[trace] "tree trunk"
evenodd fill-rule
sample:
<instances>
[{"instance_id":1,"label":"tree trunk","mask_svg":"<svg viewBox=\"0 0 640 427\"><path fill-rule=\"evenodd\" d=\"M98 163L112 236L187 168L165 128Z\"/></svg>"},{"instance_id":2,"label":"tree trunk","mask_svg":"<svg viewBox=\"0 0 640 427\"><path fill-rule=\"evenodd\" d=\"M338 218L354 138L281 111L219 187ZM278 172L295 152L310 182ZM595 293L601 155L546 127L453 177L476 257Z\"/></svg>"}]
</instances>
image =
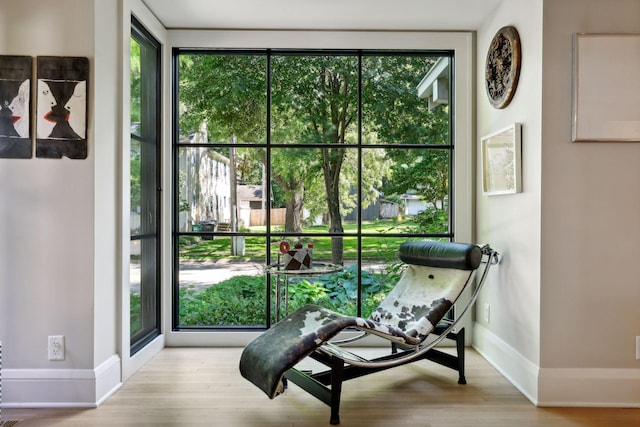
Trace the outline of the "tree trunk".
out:
<instances>
[{"instance_id":1,"label":"tree trunk","mask_svg":"<svg viewBox=\"0 0 640 427\"><path fill-rule=\"evenodd\" d=\"M285 228L285 232L291 232L302 233L303 204L304 188L302 184L297 184L292 188L294 189L287 192L291 194L291 197L287 197L285 205L286 207Z\"/></svg>"},{"instance_id":2,"label":"tree trunk","mask_svg":"<svg viewBox=\"0 0 640 427\"><path fill-rule=\"evenodd\" d=\"M329 208L330 225L329 232L332 233L342 233L343 231L342 220L339 207L339 201L338 192L336 191L331 195L333 200L329 200L328 204ZM344 261L343 256L343 236L334 236L332 239L332 263L342 265Z\"/></svg>"},{"instance_id":3,"label":"tree trunk","mask_svg":"<svg viewBox=\"0 0 640 427\"><path fill-rule=\"evenodd\" d=\"M332 149L322 148L323 158L323 167L325 186L330 223L329 230L330 233L341 233L344 231L340 209L339 177L344 154L343 150L332 151ZM343 236L336 236L332 238L332 263L343 265Z\"/></svg>"}]
</instances>

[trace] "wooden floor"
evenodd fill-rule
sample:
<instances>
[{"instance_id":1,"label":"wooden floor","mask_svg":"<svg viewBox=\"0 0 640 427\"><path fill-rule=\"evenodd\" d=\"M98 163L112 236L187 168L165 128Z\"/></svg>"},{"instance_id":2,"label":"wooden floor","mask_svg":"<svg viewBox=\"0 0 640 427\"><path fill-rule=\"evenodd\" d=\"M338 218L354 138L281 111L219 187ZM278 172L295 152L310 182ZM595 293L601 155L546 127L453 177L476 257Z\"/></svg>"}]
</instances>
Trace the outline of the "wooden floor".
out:
<instances>
[{"instance_id":1,"label":"wooden floor","mask_svg":"<svg viewBox=\"0 0 640 427\"><path fill-rule=\"evenodd\" d=\"M2 409L2 420L22 420L17 427L42 426L205 426L236 427L329 426L329 408L292 384L284 395L270 400L257 388L239 375L238 364L241 348L166 348L139 371L99 408L87 410L41 409ZM467 385L457 385L457 373L427 361L422 361L346 382L342 389L341 426L391 426L450 427L463 426L520 427L535 426L558 427L579 426L598 427L603 426L640 427L640 409L572 408L536 408L492 367L473 350L468 350Z\"/></svg>"}]
</instances>

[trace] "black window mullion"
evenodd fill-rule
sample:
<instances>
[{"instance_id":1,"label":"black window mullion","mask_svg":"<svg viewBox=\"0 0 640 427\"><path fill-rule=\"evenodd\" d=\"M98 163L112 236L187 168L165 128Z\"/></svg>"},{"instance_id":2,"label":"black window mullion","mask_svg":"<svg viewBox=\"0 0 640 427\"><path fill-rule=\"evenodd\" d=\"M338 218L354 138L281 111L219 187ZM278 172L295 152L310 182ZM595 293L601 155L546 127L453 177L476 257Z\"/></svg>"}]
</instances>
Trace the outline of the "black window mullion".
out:
<instances>
[{"instance_id":1,"label":"black window mullion","mask_svg":"<svg viewBox=\"0 0 640 427\"><path fill-rule=\"evenodd\" d=\"M265 197L267 202L266 213L266 239L265 243L266 259L266 264L269 265L273 262L271 258L270 244L272 236L271 217L271 188L272 184L271 167L271 118L271 106L272 64L272 57L270 49L267 54L267 92L266 96L267 102L266 133L266 152L265 154L266 164L264 168L266 175L266 180L267 184L263 190L269 193L263 196L263 200ZM268 272L266 275L266 327L270 329L271 325L272 288L271 285L272 277Z\"/></svg>"}]
</instances>

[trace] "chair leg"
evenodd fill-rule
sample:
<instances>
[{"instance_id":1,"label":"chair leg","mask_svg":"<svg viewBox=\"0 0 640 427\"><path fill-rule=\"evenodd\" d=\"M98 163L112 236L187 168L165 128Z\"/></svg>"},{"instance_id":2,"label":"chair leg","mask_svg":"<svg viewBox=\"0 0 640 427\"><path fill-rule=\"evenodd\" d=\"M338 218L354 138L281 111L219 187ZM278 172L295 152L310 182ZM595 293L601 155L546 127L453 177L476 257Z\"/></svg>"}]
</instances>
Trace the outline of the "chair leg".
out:
<instances>
[{"instance_id":1,"label":"chair leg","mask_svg":"<svg viewBox=\"0 0 640 427\"><path fill-rule=\"evenodd\" d=\"M339 413L341 393L341 389L343 380L344 362L342 359L332 356L331 359L331 409L330 424L335 425L340 423Z\"/></svg>"},{"instance_id":2,"label":"chair leg","mask_svg":"<svg viewBox=\"0 0 640 427\"><path fill-rule=\"evenodd\" d=\"M466 384L465 371L465 329L463 328L457 332L456 340L456 344L458 359L458 367L459 377L458 384Z\"/></svg>"}]
</instances>

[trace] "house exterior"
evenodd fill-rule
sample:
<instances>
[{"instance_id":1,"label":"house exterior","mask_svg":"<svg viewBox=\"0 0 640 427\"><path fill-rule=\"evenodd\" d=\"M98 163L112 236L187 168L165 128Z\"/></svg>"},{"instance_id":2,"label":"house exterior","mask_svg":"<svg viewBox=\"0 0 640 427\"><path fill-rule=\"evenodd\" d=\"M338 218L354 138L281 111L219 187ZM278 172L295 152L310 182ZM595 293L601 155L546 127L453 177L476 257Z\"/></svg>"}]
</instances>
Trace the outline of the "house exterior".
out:
<instances>
[{"instance_id":1,"label":"house exterior","mask_svg":"<svg viewBox=\"0 0 640 427\"><path fill-rule=\"evenodd\" d=\"M228 158L216 152L202 148L195 148L184 152L180 159L180 171L196 178L194 180L186 179L181 186L181 204L185 207L180 213L180 230L189 232L193 225L208 221L221 222L230 222L231 202L230 167Z\"/></svg>"}]
</instances>

